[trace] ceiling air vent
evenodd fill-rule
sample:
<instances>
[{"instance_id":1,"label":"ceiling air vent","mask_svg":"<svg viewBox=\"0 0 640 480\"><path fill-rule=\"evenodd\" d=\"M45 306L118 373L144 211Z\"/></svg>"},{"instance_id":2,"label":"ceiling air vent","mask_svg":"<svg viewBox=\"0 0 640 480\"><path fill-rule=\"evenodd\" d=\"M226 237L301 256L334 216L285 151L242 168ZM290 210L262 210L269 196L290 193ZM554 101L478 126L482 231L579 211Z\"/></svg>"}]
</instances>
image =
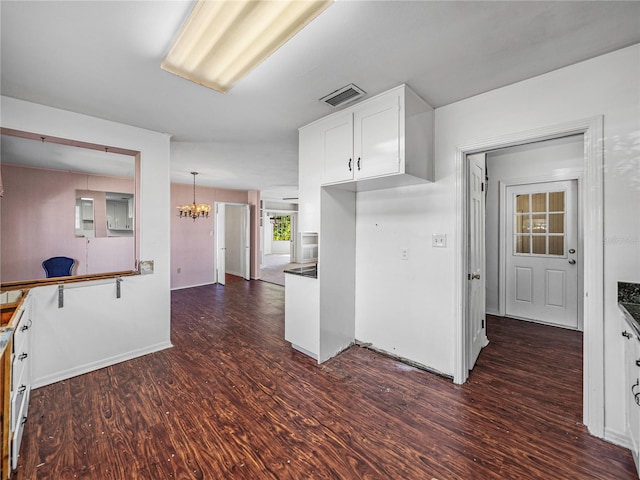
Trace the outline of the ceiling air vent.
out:
<instances>
[{"instance_id":1,"label":"ceiling air vent","mask_svg":"<svg viewBox=\"0 0 640 480\"><path fill-rule=\"evenodd\" d=\"M343 87L320 99L320 101L329 105L335 108L337 107L353 101L363 96L367 93L352 83L344 87Z\"/></svg>"}]
</instances>

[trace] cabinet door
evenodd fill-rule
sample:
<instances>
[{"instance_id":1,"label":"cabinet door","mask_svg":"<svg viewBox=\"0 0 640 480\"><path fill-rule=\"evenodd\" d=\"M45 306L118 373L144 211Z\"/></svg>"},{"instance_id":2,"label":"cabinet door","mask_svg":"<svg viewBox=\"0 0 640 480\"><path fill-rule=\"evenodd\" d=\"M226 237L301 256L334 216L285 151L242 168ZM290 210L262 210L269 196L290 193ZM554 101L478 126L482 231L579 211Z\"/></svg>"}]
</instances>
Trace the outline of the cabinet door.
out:
<instances>
[{"instance_id":1,"label":"cabinet door","mask_svg":"<svg viewBox=\"0 0 640 480\"><path fill-rule=\"evenodd\" d=\"M106 208L107 228L110 229L114 229L116 228L116 224L115 217L116 217L115 206L114 202L108 201L106 203Z\"/></svg>"},{"instance_id":2,"label":"cabinet door","mask_svg":"<svg viewBox=\"0 0 640 480\"><path fill-rule=\"evenodd\" d=\"M115 218L116 228L122 230L128 229L128 213L127 204L123 202L117 202L115 210Z\"/></svg>"},{"instance_id":3,"label":"cabinet door","mask_svg":"<svg viewBox=\"0 0 640 480\"><path fill-rule=\"evenodd\" d=\"M637 458L640 447L640 406L638 403L640 400L640 368L636 363L640 358L640 344L633 334L632 337L625 342L627 387L626 391L627 407L627 426L629 435L633 445L632 450Z\"/></svg>"},{"instance_id":4,"label":"cabinet door","mask_svg":"<svg viewBox=\"0 0 640 480\"><path fill-rule=\"evenodd\" d=\"M400 140L400 96L398 92L384 97L356 111L354 115L354 156L356 160L355 178L359 179L401 173Z\"/></svg>"},{"instance_id":5,"label":"cabinet door","mask_svg":"<svg viewBox=\"0 0 640 480\"><path fill-rule=\"evenodd\" d=\"M322 157L323 166L322 173L322 183L325 184L352 180L354 171L353 150L353 117L351 113L348 113L330 118L320 124L321 133Z\"/></svg>"}]
</instances>

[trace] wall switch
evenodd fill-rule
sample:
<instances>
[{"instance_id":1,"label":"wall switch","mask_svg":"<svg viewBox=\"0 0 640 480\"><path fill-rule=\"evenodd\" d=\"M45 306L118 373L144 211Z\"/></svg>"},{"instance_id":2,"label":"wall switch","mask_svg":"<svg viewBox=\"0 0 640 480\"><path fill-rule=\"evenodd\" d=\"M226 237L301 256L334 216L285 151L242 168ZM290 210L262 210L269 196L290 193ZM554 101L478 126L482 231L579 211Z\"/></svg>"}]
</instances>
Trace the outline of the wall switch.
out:
<instances>
[{"instance_id":1,"label":"wall switch","mask_svg":"<svg viewBox=\"0 0 640 480\"><path fill-rule=\"evenodd\" d=\"M433 234L432 237L432 247L441 247L439 248L446 247L447 241L446 234Z\"/></svg>"},{"instance_id":2,"label":"wall switch","mask_svg":"<svg viewBox=\"0 0 640 480\"><path fill-rule=\"evenodd\" d=\"M402 248L401 253L401 259L404 260L408 260L408 248Z\"/></svg>"}]
</instances>

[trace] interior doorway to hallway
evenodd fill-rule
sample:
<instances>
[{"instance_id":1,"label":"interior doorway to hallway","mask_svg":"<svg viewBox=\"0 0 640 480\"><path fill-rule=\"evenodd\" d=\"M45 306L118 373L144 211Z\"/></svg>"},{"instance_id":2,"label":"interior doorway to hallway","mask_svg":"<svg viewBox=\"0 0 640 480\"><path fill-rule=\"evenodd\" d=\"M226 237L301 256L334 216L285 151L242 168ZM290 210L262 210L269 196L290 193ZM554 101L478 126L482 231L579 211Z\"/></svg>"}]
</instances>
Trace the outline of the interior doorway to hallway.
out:
<instances>
[{"instance_id":1,"label":"interior doorway to hallway","mask_svg":"<svg viewBox=\"0 0 640 480\"><path fill-rule=\"evenodd\" d=\"M528 329L525 321L540 324L539 330L551 339L562 332L556 328L542 324L554 325L578 331L578 341L556 346L559 350L570 348L576 351L558 351L559 355L578 359L581 368L583 364L582 318L583 262L583 224L578 199L584 174L584 136L579 134L489 151L468 156L469 246L468 250L470 281L481 276L483 302L473 301L473 289L469 287L468 348L469 371L473 368L477 357L474 353L491 342L492 336L505 333L491 331L499 317L509 322L512 332ZM481 316L484 327L485 313L489 321L484 344L473 336L476 328L473 305L482 305L484 309ZM474 177L484 177L482 205L478 209L474 186ZM581 385L584 369L575 367L572 371L574 384ZM483 232L482 242L473 239L475 231ZM485 216L480 222L476 217L478 212ZM478 156L480 168L475 167ZM482 172L474 176L475 169Z\"/></svg>"}]
</instances>

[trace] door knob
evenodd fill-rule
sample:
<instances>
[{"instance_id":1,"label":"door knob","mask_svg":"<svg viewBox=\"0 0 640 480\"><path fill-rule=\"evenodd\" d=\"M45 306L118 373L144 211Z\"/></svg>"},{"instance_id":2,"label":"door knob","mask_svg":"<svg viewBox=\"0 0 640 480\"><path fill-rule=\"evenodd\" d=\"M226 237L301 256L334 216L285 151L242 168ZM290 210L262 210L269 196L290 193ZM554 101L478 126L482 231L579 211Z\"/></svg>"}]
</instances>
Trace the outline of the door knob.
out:
<instances>
[{"instance_id":1,"label":"door knob","mask_svg":"<svg viewBox=\"0 0 640 480\"><path fill-rule=\"evenodd\" d=\"M575 263L577 262L573 259L571 259L567 262L571 265L577 264Z\"/></svg>"}]
</instances>

